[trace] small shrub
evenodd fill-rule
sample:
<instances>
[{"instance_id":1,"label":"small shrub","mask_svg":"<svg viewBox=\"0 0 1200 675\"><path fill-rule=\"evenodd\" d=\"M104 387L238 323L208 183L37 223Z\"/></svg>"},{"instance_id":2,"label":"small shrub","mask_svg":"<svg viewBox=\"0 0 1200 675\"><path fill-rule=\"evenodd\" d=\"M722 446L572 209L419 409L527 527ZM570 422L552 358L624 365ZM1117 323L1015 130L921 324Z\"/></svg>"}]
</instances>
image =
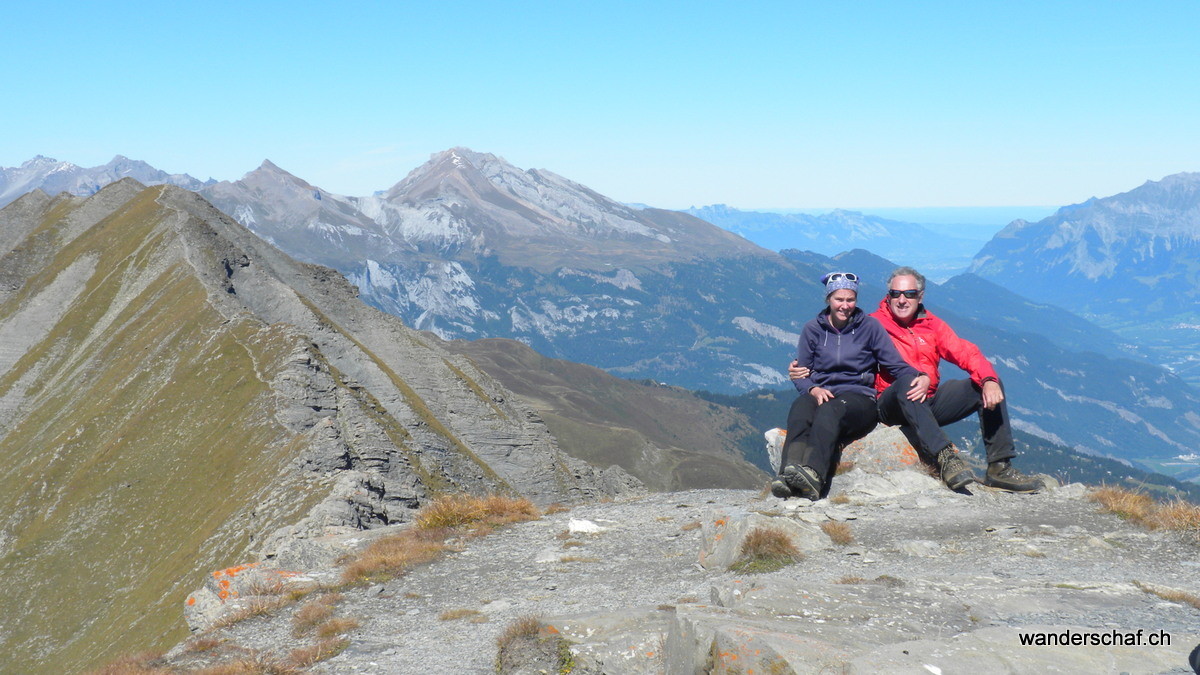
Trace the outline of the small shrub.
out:
<instances>
[{"instance_id":1,"label":"small shrub","mask_svg":"<svg viewBox=\"0 0 1200 675\"><path fill-rule=\"evenodd\" d=\"M730 571L746 573L762 573L776 571L794 563L803 557L787 535L779 530L767 528L755 528L743 539L739 559L730 566Z\"/></svg>"},{"instance_id":2,"label":"small shrub","mask_svg":"<svg viewBox=\"0 0 1200 675\"><path fill-rule=\"evenodd\" d=\"M854 542L854 538L849 525L844 522L828 521L821 524L821 529L835 544L845 546Z\"/></svg>"},{"instance_id":3,"label":"small shrub","mask_svg":"<svg viewBox=\"0 0 1200 675\"><path fill-rule=\"evenodd\" d=\"M544 509L544 515L551 515L570 511L569 507L560 503L552 503Z\"/></svg>"}]
</instances>

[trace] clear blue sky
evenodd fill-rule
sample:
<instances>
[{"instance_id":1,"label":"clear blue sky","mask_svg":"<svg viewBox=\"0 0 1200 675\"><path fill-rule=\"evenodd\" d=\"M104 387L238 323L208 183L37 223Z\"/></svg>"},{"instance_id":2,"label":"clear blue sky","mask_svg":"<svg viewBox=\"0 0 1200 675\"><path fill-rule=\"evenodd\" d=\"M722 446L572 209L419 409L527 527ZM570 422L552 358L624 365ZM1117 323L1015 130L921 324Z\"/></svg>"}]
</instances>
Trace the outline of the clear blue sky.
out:
<instances>
[{"instance_id":1,"label":"clear blue sky","mask_svg":"<svg viewBox=\"0 0 1200 675\"><path fill-rule=\"evenodd\" d=\"M21 2L7 5L0 33L5 56L0 61L0 166L14 166L39 154L94 167L121 153L167 171L234 181L266 159L332 192L358 196L389 187L435 152L459 145L501 156L521 168L546 168L620 200L677 209L721 202L741 208L1061 205L1122 192L1172 173L1200 170L1200 6L1195 0L1123 2L599 2L160 2Z\"/></svg>"}]
</instances>

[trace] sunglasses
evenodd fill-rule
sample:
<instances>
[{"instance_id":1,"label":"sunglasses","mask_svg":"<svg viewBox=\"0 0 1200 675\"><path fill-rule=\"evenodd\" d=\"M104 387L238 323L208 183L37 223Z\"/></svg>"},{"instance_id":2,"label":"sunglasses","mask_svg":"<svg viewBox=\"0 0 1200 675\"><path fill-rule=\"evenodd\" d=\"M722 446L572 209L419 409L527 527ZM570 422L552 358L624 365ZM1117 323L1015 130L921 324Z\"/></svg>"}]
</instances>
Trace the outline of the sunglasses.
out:
<instances>
[{"instance_id":1,"label":"sunglasses","mask_svg":"<svg viewBox=\"0 0 1200 675\"><path fill-rule=\"evenodd\" d=\"M894 299L898 298L902 295L908 299L914 299L918 297L921 291L915 289L905 290L888 289L888 297Z\"/></svg>"},{"instance_id":2,"label":"sunglasses","mask_svg":"<svg viewBox=\"0 0 1200 675\"><path fill-rule=\"evenodd\" d=\"M858 279L857 275L853 273L834 272L825 275L822 279L822 283L827 283L830 281L841 279L845 279L857 283Z\"/></svg>"}]
</instances>

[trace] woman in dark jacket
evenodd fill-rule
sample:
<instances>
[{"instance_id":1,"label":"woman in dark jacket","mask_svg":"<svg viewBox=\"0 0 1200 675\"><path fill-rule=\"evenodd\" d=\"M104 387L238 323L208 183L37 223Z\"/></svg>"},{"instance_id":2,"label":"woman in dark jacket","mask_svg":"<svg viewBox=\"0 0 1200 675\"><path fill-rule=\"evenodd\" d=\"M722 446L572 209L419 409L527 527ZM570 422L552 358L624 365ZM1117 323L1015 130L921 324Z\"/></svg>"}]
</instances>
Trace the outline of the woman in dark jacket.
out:
<instances>
[{"instance_id":1,"label":"woman in dark jacket","mask_svg":"<svg viewBox=\"0 0 1200 675\"><path fill-rule=\"evenodd\" d=\"M922 401L930 378L906 363L881 325L857 307L858 278L853 273L826 274L822 279L826 289L826 308L804 326L798 343L797 362L811 370L809 377L792 381L800 394L792 406L789 415L779 477L772 483L772 494L782 498L796 495L814 500L819 499L833 473L841 446L863 437L874 428L878 420L874 383L875 372L881 367L896 379L896 385L905 387L904 400Z\"/></svg>"}]
</instances>

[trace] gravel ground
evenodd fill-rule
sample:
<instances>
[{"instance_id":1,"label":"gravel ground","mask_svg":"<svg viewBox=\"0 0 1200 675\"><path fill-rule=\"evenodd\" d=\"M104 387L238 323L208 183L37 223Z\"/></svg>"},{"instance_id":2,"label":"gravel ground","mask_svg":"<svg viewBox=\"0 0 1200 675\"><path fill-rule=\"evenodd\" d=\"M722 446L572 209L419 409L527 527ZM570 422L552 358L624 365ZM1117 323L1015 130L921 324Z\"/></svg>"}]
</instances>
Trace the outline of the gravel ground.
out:
<instances>
[{"instance_id":1,"label":"gravel ground","mask_svg":"<svg viewBox=\"0 0 1200 675\"><path fill-rule=\"evenodd\" d=\"M966 602L1047 590L1080 589L1080 600L1056 607L1034 601L992 625L1082 625L1093 628L1165 630L1179 640L1200 643L1200 608L1127 591L1132 580L1200 593L1200 547L1178 535L1146 531L1101 512L1078 485L1025 496L975 487L974 494L953 493L930 481L931 486L909 493L854 498L848 503L784 501L752 491L710 490L652 494L631 500L582 506L464 542L461 550L380 586L346 591L336 616L354 618L362 625L348 634L352 644L339 655L314 667L314 673L495 673L496 639L509 624L520 617L584 617L604 612L654 610L662 606L709 602L713 588L740 578L728 571L703 569L696 560L702 545L701 523L718 511L740 509L813 522L845 521L855 537L853 544L815 551L797 565L758 578L802 578L814 584L830 584L849 577L873 579L885 574L922 588L944 587L947 596ZM248 648L283 654L304 643L291 635L291 609L250 620L213 634ZM1107 585L1122 585L1131 602L1087 604ZM854 478L837 480L853 494Z\"/></svg>"}]
</instances>

